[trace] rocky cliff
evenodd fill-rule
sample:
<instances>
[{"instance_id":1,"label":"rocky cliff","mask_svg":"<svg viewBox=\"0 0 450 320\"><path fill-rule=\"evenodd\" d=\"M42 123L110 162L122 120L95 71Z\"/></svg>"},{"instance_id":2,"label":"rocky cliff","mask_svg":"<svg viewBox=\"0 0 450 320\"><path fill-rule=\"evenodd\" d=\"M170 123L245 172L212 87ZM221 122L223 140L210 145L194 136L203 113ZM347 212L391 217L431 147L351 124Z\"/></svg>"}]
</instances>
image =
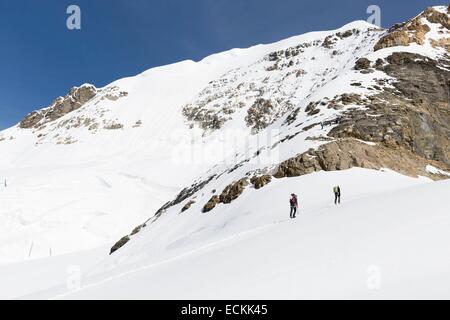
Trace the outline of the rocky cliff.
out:
<instances>
[{"instance_id":1,"label":"rocky cliff","mask_svg":"<svg viewBox=\"0 0 450 320\"><path fill-rule=\"evenodd\" d=\"M92 85L84 85L80 87L73 87L66 96L57 98L46 108L40 110L34 111L21 120L18 127L25 129L34 128L38 128L45 125L47 123L58 119L67 114L80 108L97 94L97 89Z\"/></svg>"}]
</instances>

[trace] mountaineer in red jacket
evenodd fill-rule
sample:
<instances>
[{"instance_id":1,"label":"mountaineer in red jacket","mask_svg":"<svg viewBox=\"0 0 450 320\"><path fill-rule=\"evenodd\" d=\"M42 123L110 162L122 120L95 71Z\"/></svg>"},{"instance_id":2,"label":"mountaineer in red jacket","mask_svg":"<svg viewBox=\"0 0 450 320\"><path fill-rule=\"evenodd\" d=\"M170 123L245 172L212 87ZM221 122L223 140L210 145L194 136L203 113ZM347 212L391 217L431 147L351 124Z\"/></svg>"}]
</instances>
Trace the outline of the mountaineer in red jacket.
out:
<instances>
[{"instance_id":1,"label":"mountaineer in red jacket","mask_svg":"<svg viewBox=\"0 0 450 320\"><path fill-rule=\"evenodd\" d=\"M298 206L297 196L293 193L291 194L290 203L290 218L295 218Z\"/></svg>"}]
</instances>

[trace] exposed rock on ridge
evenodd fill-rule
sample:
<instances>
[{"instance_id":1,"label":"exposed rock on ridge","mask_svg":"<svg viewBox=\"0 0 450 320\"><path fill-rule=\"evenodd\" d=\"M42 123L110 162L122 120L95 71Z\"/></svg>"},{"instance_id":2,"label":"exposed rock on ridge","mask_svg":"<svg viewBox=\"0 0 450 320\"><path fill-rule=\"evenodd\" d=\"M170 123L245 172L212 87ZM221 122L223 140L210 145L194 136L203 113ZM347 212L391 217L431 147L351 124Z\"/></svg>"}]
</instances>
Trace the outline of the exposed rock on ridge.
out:
<instances>
[{"instance_id":1,"label":"exposed rock on ridge","mask_svg":"<svg viewBox=\"0 0 450 320\"><path fill-rule=\"evenodd\" d=\"M396 46L406 46L412 43L416 43L420 45L424 44L426 38L426 34L431 30L429 26L423 20L433 23L439 24L443 30L445 27L447 34L450 27L449 8L447 8L447 14L440 12L430 6L423 12L421 14L405 23L396 25L388 30L388 34L381 38L374 48L376 50ZM443 46L448 52L450 43L447 41L442 43L432 43L432 45L436 45Z\"/></svg>"},{"instance_id":2,"label":"exposed rock on ridge","mask_svg":"<svg viewBox=\"0 0 450 320\"><path fill-rule=\"evenodd\" d=\"M32 112L28 115L19 123L19 127L24 129L37 128L47 123L55 120L81 107L90 100L97 94L97 89L92 85L84 85L80 87L73 87L66 96L57 98L50 106L44 109Z\"/></svg>"}]
</instances>

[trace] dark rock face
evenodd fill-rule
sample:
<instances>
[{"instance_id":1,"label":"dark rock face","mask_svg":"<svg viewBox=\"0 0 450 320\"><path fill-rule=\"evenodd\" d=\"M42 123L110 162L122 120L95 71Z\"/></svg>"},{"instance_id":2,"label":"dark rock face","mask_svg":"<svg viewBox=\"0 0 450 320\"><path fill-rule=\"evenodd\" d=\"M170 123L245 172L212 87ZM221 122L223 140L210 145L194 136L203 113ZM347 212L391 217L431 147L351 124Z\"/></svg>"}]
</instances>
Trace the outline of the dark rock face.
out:
<instances>
[{"instance_id":1,"label":"dark rock face","mask_svg":"<svg viewBox=\"0 0 450 320\"><path fill-rule=\"evenodd\" d=\"M261 188L267 184L271 182L271 178L273 178L269 175L264 175L260 176L255 176L250 179L250 181L256 189L260 189Z\"/></svg>"},{"instance_id":2,"label":"dark rock face","mask_svg":"<svg viewBox=\"0 0 450 320\"><path fill-rule=\"evenodd\" d=\"M341 95L339 95L335 97L330 101L331 105L335 105L340 103L345 106L350 104L363 105L366 103L366 99L360 95L353 93L344 93Z\"/></svg>"},{"instance_id":3,"label":"dark rock face","mask_svg":"<svg viewBox=\"0 0 450 320\"><path fill-rule=\"evenodd\" d=\"M28 115L19 123L19 127L24 129L40 127L46 123L53 121L81 107L90 100L97 94L97 90L94 86L86 85L78 88L72 88L66 96L57 98L48 108L38 111L34 111Z\"/></svg>"},{"instance_id":4,"label":"dark rock face","mask_svg":"<svg viewBox=\"0 0 450 320\"><path fill-rule=\"evenodd\" d=\"M369 59L365 58L359 58L355 63L355 70L365 70L370 68L370 63L371 63Z\"/></svg>"},{"instance_id":5,"label":"dark rock face","mask_svg":"<svg viewBox=\"0 0 450 320\"><path fill-rule=\"evenodd\" d=\"M305 109L305 112L309 115L311 116L316 114L320 112L320 108L318 107L319 105L319 101L315 102L310 102Z\"/></svg>"},{"instance_id":6,"label":"dark rock face","mask_svg":"<svg viewBox=\"0 0 450 320\"><path fill-rule=\"evenodd\" d=\"M275 108L273 104L270 100L259 98L254 103L248 110L245 119L247 126L252 127L254 131L258 131L267 127L271 122L271 115L275 112Z\"/></svg>"},{"instance_id":7,"label":"dark rock face","mask_svg":"<svg viewBox=\"0 0 450 320\"><path fill-rule=\"evenodd\" d=\"M356 35L360 33L360 30L356 29L351 29L353 30L348 30L342 33L343 32L338 32L334 34L329 35L325 37L322 43L322 46L328 49L331 49L336 42L340 39L343 39L352 36L353 34L357 34Z\"/></svg>"},{"instance_id":8,"label":"dark rock face","mask_svg":"<svg viewBox=\"0 0 450 320\"><path fill-rule=\"evenodd\" d=\"M139 225L141 226L138 226L135 228L133 230L130 235L131 235L131 236L136 234L139 233L143 226L144 225Z\"/></svg>"},{"instance_id":9,"label":"dark rock face","mask_svg":"<svg viewBox=\"0 0 450 320\"><path fill-rule=\"evenodd\" d=\"M108 130L113 130L122 129L123 127L123 125L119 123L113 123L106 125L104 128Z\"/></svg>"},{"instance_id":10,"label":"dark rock face","mask_svg":"<svg viewBox=\"0 0 450 320\"><path fill-rule=\"evenodd\" d=\"M205 204L202 211L205 213L211 211L219 202L220 204L220 200L219 196L215 195L213 196L212 196L210 200Z\"/></svg>"},{"instance_id":11,"label":"dark rock face","mask_svg":"<svg viewBox=\"0 0 450 320\"><path fill-rule=\"evenodd\" d=\"M387 57L388 64L379 69L398 80L393 85L408 98L413 99L416 104L432 104L438 106L445 104L448 112L450 81L450 72L438 67L437 62L426 57L411 53L401 52L397 52Z\"/></svg>"},{"instance_id":12,"label":"dark rock face","mask_svg":"<svg viewBox=\"0 0 450 320\"><path fill-rule=\"evenodd\" d=\"M191 200L189 201L182 207L181 212L183 212L189 209L192 205L193 203L194 205L195 201Z\"/></svg>"},{"instance_id":13,"label":"dark rock face","mask_svg":"<svg viewBox=\"0 0 450 320\"><path fill-rule=\"evenodd\" d=\"M358 167L373 169L389 168L406 175L413 176L421 175L430 177L434 179L445 178L431 175L425 168L430 161L426 160L410 151L403 148L391 148L381 145L372 145L352 139L342 139L323 145L316 150L310 150L297 156L287 160L281 163L274 174L274 177L278 178L299 176L322 170L326 171L343 170ZM450 166L444 166L439 162L431 162L444 170L449 170Z\"/></svg>"},{"instance_id":14,"label":"dark rock face","mask_svg":"<svg viewBox=\"0 0 450 320\"><path fill-rule=\"evenodd\" d=\"M330 36L326 36L323 41L322 46L328 49L331 49L333 44L335 43L335 39L333 39L334 35L328 35Z\"/></svg>"},{"instance_id":15,"label":"dark rock face","mask_svg":"<svg viewBox=\"0 0 450 320\"><path fill-rule=\"evenodd\" d=\"M354 34L355 33L359 33L359 30L355 29L351 29L353 30L348 30L342 33L340 32L336 33L336 37L337 36L342 39L342 38L346 38Z\"/></svg>"},{"instance_id":16,"label":"dark rock face","mask_svg":"<svg viewBox=\"0 0 450 320\"><path fill-rule=\"evenodd\" d=\"M424 41L426 33L430 30L428 26L423 24L418 20L416 20L406 25L401 27L400 27L389 33L386 36L382 37L374 47L375 51L385 48L397 46L406 46L412 43L416 43L422 45Z\"/></svg>"},{"instance_id":17,"label":"dark rock face","mask_svg":"<svg viewBox=\"0 0 450 320\"><path fill-rule=\"evenodd\" d=\"M119 249L127 243L130 239L128 236L126 236L122 238L111 248L110 253L110 255Z\"/></svg>"},{"instance_id":18,"label":"dark rock face","mask_svg":"<svg viewBox=\"0 0 450 320\"><path fill-rule=\"evenodd\" d=\"M201 181L193 183L190 187L186 188L185 188L177 195L175 199L169 202L168 202L157 211L155 215L157 217L160 215L167 209L182 202L206 186L215 176L216 175L211 175L208 179Z\"/></svg>"},{"instance_id":19,"label":"dark rock face","mask_svg":"<svg viewBox=\"0 0 450 320\"><path fill-rule=\"evenodd\" d=\"M397 90L401 92L406 99L404 99L407 106L408 120L408 124L403 126L403 130L410 130L411 150L420 155L428 159L438 160L450 164L450 72L438 67L437 62L418 55L406 53L396 53L387 58L388 64L381 69L398 80L393 84ZM412 102L406 100L411 98Z\"/></svg>"},{"instance_id":20,"label":"dark rock face","mask_svg":"<svg viewBox=\"0 0 450 320\"><path fill-rule=\"evenodd\" d=\"M241 195L247 185L249 185L249 182L247 178L244 178L232 183L225 188L219 196L217 195L212 196L208 202L204 205L203 210L204 213L211 211L219 202L225 204L230 203Z\"/></svg>"},{"instance_id":21,"label":"dark rock face","mask_svg":"<svg viewBox=\"0 0 450 320\"><path fill-rule=\"evenodd\" d=\"M416 54L406 53L394 53L386 59L388 63L384 65L380 65L378 69L397 79L392 85L398 90L384 89L384 92L369 97L370 102L366 103L368 110L351 110L343 114L343 118L338 125L329 132L329 136L337 138L350 137L380 143L392 148L400 146L413 152L426 159L441 161L450 165L450 72L438 67L437 62Z\"/></svg>"},{"instance_id":22,"label":"dark rock face","mask_svg":"<svg viewBox=\"0 0 450 320\"><path fill-rule=\"evenodd\" d=\"M289 125L293 123L297 118L299 111L300 113L300 108L296 108L290 113L289 114L286 118L284 125Z\"/></svg>"},{"instance_id":23,"label":"dark rock face","mask_svg":"<svg viewBox=\"0 0 450 320\"><path fill-rule=\"evenodd\" d=\"M32 128L44 118L44 115L42 111L33 111L20 121L19 126L21 128L25 129Z\"/></svg>"},{"instance_id":24,"label":"dark rock face","mask_svg":"<svg viewBox=\"0 0 450 320\"><path fill-rule=\"evenodd\" d=\"M301 154L296 157L292 158L280 163L274 175L275 178L291 177L298 176L322 170L322 166L321 165L315 157L315 154L312 149L310 152Z\"/></svg>"},{"instance_id":25,"label":"dark rock face","mask_svg":"<svg viewBox=\"0 0 450 320\"><path fill-rule=\"evenodd\" d=\"M435 10L431 7L429 7L425 10L423 14L425 15L428 21L439 24L448 29L450 29L450 19L448 15L446 15L449 13L450 4L448 8L447 7L447 14L440 12Z\"/></svg>"},{"instance_id":26,"label":"dark rock face","mask_svg":"<svg viewBox=\"0 0 450 320\"><path fill-rule=\"evenodd\" d=\"M216 130L222 127L226 120L225 118L216 113L211 110L205 110L197 106L188 105L183 108L183 114L187 120L198 123L203 130Z\"/></svg>"},{"instance_id":27,"label":"dark rock face","mask_svg":"<svg viewBox=\"0 0 450 320\"><path fill-rule=\"evenodd\" d=\"M374 48L375 51L385 48L396 46L406 46L412 43L416 43L420 45L424 44L426 38L426 34L430 31L430 27L426 24L423 23L423 19L427 20L432 23L440 24L443 28L450 29L450 20L447 14L438 11L430 7L416 17L404 23L396 25L388 30L388 33L378 41ZM430 44L440 46L448 49L450 46L448 42L440 43L432 43Z\"/></svg>"},{"instance_id":28,"label":"dark rock face","mask_svg":"<svg viewBox=\"0 0 450 320\"><path fill-rule=\"evenodd\" d=\"M241 195L245 188L249 183L247 178L243 178L227 186L222 192L220 196L220 202L226 204L231 202L237 198Z\"/></svg>"}]
</instances>

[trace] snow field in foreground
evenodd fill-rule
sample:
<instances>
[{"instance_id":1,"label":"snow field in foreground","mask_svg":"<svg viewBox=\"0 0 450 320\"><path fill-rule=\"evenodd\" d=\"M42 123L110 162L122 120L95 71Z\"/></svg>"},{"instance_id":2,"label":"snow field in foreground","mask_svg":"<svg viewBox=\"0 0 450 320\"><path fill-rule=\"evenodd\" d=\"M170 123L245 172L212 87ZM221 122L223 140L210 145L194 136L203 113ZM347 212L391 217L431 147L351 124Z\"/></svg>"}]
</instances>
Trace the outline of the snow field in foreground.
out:
<instances>
[{"instance_id":1,"label":"snow field in foreground","mask_svg":"<svg viewBox=\"0 0 450 320\"><path fill-rule=\"evenodd\" d=\"M34 294L30 297L44 298L95 299L99 298L176 299L260 299L327 298L441 298L450 296L450 253L448 232L450 224L448 192L449 181L431 182L426 179L414 179L390 172L379 172L356 168L351 170L332 172L321 172L296 178L278 180L259 190L249 190L231 204L218 207L202 230L192 234L186 219L185 224L171 227L180 228L171 235L177 238L170 242L166 233L167 221L174 212L170 212L152 227L148 227L117 253L101 262L83 281L82 290L68 293L65 285ZM288 196L293 191L300 195L300 214L294 221L288 218ZM334 207L331 188L335 184L341 185L343 203ZM208 229L214 220L216 226L227 220L221 230L215 229L215 238Z\"/></svg>"}]
</instances>

